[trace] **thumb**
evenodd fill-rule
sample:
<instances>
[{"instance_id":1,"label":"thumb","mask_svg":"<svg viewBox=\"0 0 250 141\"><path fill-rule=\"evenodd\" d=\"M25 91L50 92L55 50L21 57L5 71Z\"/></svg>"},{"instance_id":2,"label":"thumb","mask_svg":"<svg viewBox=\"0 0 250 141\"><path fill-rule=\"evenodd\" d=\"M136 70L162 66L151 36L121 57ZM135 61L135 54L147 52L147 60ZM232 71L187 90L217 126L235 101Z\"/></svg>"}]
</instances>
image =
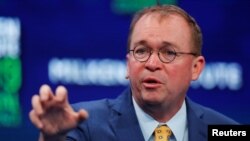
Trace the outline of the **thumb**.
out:
<instances>
[{"instance_id":1,"label":"thumb","mask_svg":"<svg viewBox=\"0 0 250 141\"><path fill-rule=\"evenodd\" d=\"M77 114L78 123L79 122L83 121L87 119L88 119L89 115L87 111L83 109L80 109Z\"/></svg>"}]
</instances>

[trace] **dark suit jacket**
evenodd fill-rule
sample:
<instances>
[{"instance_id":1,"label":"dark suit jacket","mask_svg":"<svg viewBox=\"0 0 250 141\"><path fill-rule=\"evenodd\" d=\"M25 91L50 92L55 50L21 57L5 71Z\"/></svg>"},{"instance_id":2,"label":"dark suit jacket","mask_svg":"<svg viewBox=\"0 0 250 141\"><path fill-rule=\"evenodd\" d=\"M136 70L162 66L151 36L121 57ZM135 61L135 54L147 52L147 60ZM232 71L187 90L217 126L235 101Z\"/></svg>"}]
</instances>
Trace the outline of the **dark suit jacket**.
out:
<instances>
[{"instance_id":1,"label":"dark suit jacket","mask_svg":"<svg viewBox=\"0 0 250 141\"><path fill-rule=\"evenodd\" d=\"M87 141L144 141L144 140L133 106L132 101L131 94L130 90L126 90L118 98L113 100L109 99L106 99L89 102L84 102L73 105L74 109L77 111L82 108L86 109L89 113L89 119L79 124L77 128L69 132L67 138L68 140ZM223 115L208 108L202 106L193 102L188 98L186 98L187 110L188 127L188 131L189 141L207 141L207 124L237 124L236 122L229 118Z\"/></svg>"}]
</instances>

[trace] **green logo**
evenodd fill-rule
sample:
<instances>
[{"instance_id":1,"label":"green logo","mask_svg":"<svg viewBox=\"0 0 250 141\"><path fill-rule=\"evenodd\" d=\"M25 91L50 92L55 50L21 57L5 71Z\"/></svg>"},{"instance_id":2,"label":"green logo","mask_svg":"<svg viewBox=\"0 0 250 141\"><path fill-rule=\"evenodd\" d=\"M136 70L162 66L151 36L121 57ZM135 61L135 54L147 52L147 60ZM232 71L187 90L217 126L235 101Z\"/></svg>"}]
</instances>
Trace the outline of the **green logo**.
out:
<instances>
[{"instance_id":1,"label":"green logo","mask_svg":"<svg viewBox=\"0 0 250 141\"><path fill-rule=\"evenodd\" d=\"M113 0L112 7L115 13L124 14L132 14L137 11L145 7L146 7L150 6L155 5L157 4L157 0ZM175 4L173 5L177 4L177 0L159 0L160 2L160 4Z\"/></svg>"},{"instance_id":2,"label":"green logo","mask_svg":"<svg viewBox=\"0 0 250 141\"><path fill-rule=\"evenodd\" d=\"M19 59L13 58L5 57L0 59L0 109L0 125L7 126L16 126L20 124L21 120L19 105L19 96L18 92L20 88L21 84L21 63Z\"/></svg>"},{"instance_id":3,"label":"green logo","mask_svg":"<svg viewBox=\"0 0 250 141\"><path fill-rule=\"evenodd\" d=\"M10 17L0 17L0 126L11 127L15 127L21 124L21 117L19 101L19 90L21 86L21 80L22 76L21 73L21 62L19 58L20 50L19 42L20 36L20 23L19 19Z\"/></svg>"}]
</instances>

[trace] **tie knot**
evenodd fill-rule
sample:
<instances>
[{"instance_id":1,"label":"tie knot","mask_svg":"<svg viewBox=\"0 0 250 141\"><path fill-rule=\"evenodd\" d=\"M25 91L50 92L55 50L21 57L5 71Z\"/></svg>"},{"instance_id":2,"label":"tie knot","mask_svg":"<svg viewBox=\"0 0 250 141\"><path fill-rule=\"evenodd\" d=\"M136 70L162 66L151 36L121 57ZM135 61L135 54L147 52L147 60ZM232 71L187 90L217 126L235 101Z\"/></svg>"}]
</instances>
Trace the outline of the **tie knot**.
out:
<instances>
[{"instance_id":1,"label":"tie knot","mask_svg":"<svg viewBox=\"0 0 250 141\"><path fill-rule=\"evenodd\" d=\"M155 141L169 141L169 137L170 137L172 133L171 129L167 126L165 125L160 125L162 126L158 126L155 130Z\"/></svg>"}]
</instances>

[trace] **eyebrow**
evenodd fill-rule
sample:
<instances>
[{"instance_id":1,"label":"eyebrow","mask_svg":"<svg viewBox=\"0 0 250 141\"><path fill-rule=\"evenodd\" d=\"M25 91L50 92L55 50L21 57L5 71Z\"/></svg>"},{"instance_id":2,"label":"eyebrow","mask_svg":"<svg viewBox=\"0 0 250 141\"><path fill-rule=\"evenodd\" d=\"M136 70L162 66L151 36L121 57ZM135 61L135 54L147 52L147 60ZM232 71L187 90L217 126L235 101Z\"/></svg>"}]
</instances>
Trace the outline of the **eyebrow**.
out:
<instances>
[{"instance_id":1,"label":"eyebrow","mask_svg":"<svg viewBox=\"0 0 250 141\"><path fill-rule=\"evenodd\" d=\"M175 45L167 41L163 41L161 44L160 48L166 46L170 46L174 48L174 49L178 49L178 46ZM144 45L149 46L146 40L140 40L140 41L135 43L133 47L133 48L139 45Z\"/></svg>"},{"instance_id":2,"label":"eyebrow","mask_svg":"<svg viewBox=\"0 0 250 141\"><path fill-rule=\"evenodd\" d=\"M147 45L148 47L147 41L143 40L139 40L141 41L134 43L133 48L137 47L139 45Z\"/></svg>"},{"instance_id":3,"label":"eyebrow","mask_svg":"<svg viewBox=\"0 0 250 141\"><path fill-rule=\"evenodd\" d=\"M162 47L165 46L169 46L175 48L173 49L178 49L178 45L177 47L176 45L166 41L163 41L162 46Z\"/></svg>"}]
</instances>

